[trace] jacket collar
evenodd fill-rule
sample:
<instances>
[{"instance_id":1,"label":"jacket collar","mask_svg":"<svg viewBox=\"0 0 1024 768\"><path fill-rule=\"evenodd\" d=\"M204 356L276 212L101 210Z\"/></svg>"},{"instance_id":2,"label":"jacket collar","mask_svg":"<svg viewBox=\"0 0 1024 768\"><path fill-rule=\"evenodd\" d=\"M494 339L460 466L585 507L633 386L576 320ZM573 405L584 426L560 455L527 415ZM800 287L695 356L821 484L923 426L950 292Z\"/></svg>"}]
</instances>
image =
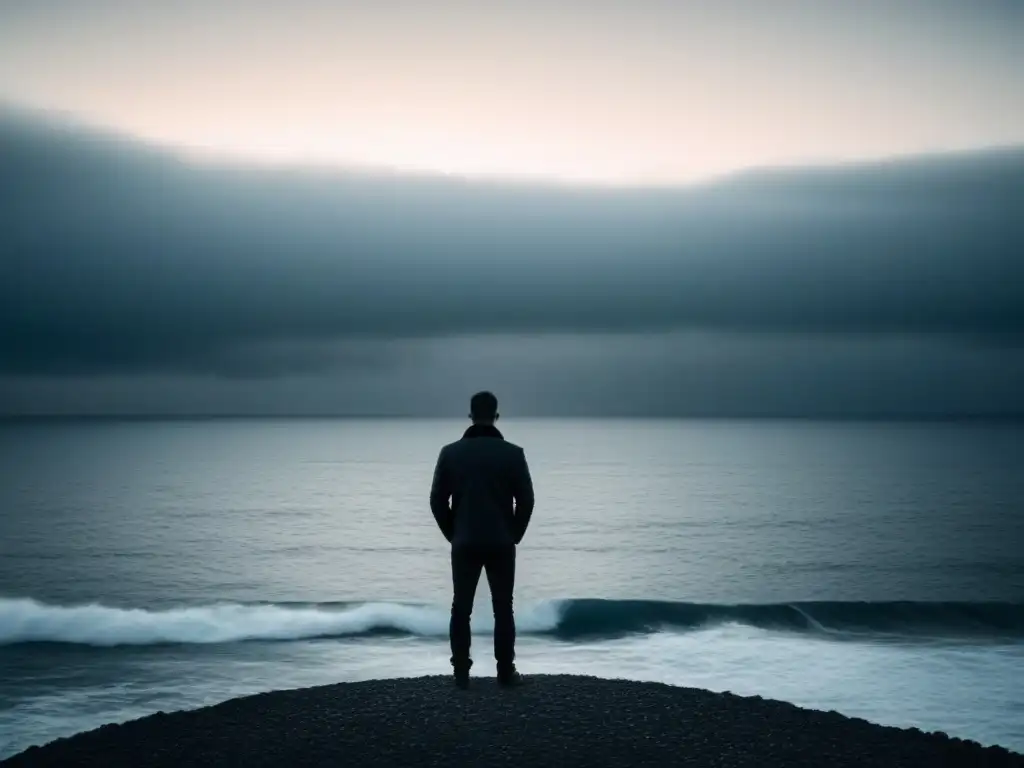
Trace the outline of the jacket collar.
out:
<instances>
[{"instance_id":1,"label":"jacket collar","mask_svg":"<svg viewBox=\"0 0 1024 768\"><path fill-rule=\"evenodd\" d=\"M472 425L463 433L463 438L494 437L492 438L504 439L500 431L494 425Z\"/></svg>"}]
</instances>

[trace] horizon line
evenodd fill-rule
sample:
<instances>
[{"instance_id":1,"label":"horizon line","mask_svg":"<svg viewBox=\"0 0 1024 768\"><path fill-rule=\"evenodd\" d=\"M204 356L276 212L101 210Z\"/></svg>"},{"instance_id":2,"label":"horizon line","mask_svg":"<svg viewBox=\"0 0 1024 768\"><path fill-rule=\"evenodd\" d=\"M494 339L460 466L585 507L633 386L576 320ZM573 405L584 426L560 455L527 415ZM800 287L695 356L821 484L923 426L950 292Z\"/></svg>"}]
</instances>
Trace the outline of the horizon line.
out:
<instances>
[{"instance_id":1,"label":"horizon line","mask_svg":"<svg viewBox=\"0 0 1024 768\"><path fill-rule=\"evenodd\" d=\"M1024 421L1024 411L994 412L990 413L965 411L944 413L936 412L909 413L905 412L883 412L859 414L836 412L815 414L751 413L717 414L566 414L562 415L522 414L503 417L503 422L551 420L556 421L795 421L828 422L927 422ZM367 421L378 420L439 421L469 421L466 415L379 413L349 414L341 413L305 414L241 413L42 413L0 413L0 423L22 421L154 421L281 420Z\"/></svg>"}]
</instances>

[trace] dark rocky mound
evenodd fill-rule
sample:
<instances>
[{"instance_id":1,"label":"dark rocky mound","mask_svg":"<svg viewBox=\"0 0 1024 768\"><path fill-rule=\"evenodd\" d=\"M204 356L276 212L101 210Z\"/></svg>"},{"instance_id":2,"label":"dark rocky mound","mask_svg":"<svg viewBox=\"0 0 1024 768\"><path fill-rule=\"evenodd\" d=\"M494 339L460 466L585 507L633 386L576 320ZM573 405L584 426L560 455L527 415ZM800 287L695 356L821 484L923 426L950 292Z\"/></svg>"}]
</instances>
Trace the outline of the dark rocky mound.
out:
<instances>
[{"instance_id":1,"label":"dark rocky mound","mask_svg":"<svg viewBox=\"0 0 1024 768\"><path fill-rule=\"evenodd\" d=\"M971 766L1024 766L1024 756L937 734L879 726L838 714L804 710L786 703L655 684L569 676L537 676L520 689L502 690L489 679L475 680L471 691L460 691L442 677L348 683L239 698L200 710L154 715L121 725L110 725L26 751L0 764L4 768L31 766L104 766L108 768L158 766L533 766L816 766Z\"/></svg>"}]
</instances>

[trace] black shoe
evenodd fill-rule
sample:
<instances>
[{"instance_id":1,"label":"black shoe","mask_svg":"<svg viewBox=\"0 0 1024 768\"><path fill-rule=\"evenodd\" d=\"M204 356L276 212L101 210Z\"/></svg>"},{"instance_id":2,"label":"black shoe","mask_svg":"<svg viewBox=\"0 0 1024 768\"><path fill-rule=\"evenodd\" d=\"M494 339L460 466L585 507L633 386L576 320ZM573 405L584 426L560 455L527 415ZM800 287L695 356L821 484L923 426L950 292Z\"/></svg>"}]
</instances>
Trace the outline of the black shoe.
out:
<instances>
[{"instance_id":1,"label":"black shoe","mask_svg":"<svg viewBox=\"0 0 1024 768\"><path fill-rule=\"evenodd\" d=\"M509 667L499 669L497 677L499 685L506 687L515 687L523 684L524 680L523 676L518 672L514 664Z\"/></svg>"},{"instance_id":2,"label":"black shoe","mask_svg":"<svg viewBox=\"0 0 1024 768\"><path fill-rule=\"evenodd\" d=\"M454 680L457 687L464 690L469 688L470 680L469 668L460 668L454 670Z\"/></svg>"}]
</instances>

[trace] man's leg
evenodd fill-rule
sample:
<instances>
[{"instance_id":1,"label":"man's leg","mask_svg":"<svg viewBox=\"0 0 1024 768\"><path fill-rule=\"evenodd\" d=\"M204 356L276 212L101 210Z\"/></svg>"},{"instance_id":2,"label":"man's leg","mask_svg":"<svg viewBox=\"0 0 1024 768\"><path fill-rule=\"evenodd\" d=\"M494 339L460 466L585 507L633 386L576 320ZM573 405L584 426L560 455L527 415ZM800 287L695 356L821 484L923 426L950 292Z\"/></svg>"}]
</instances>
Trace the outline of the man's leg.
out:
<instances>
[{"instance_id":1,"label":"man's leg","mask_svg":"<svg viewBox=\"0 0 1024 768\"><path fill-rule=\"evenodd\" d=\"M453 587L453 598L450 623L451 662L457 678L468 676L468 671L472 663L470 655L471 637L471 617L475 595L483 563L478 554L469 548L452 548L451 556Z\"/></svg>"},{"instance_id":2,"label":"man's leg","mask_svg":"<svg viewBox=\"0 0 1024 768\"><path fill-rule=\"evenodd\" d=\"M507 679L515 675L515 641L516 635L513 605L513 599L515 575L515 547L489 553L485 562L486 573L491 594L495 625L494 630L494 652L499 678Z\"/></svg>"}]
</instances>

